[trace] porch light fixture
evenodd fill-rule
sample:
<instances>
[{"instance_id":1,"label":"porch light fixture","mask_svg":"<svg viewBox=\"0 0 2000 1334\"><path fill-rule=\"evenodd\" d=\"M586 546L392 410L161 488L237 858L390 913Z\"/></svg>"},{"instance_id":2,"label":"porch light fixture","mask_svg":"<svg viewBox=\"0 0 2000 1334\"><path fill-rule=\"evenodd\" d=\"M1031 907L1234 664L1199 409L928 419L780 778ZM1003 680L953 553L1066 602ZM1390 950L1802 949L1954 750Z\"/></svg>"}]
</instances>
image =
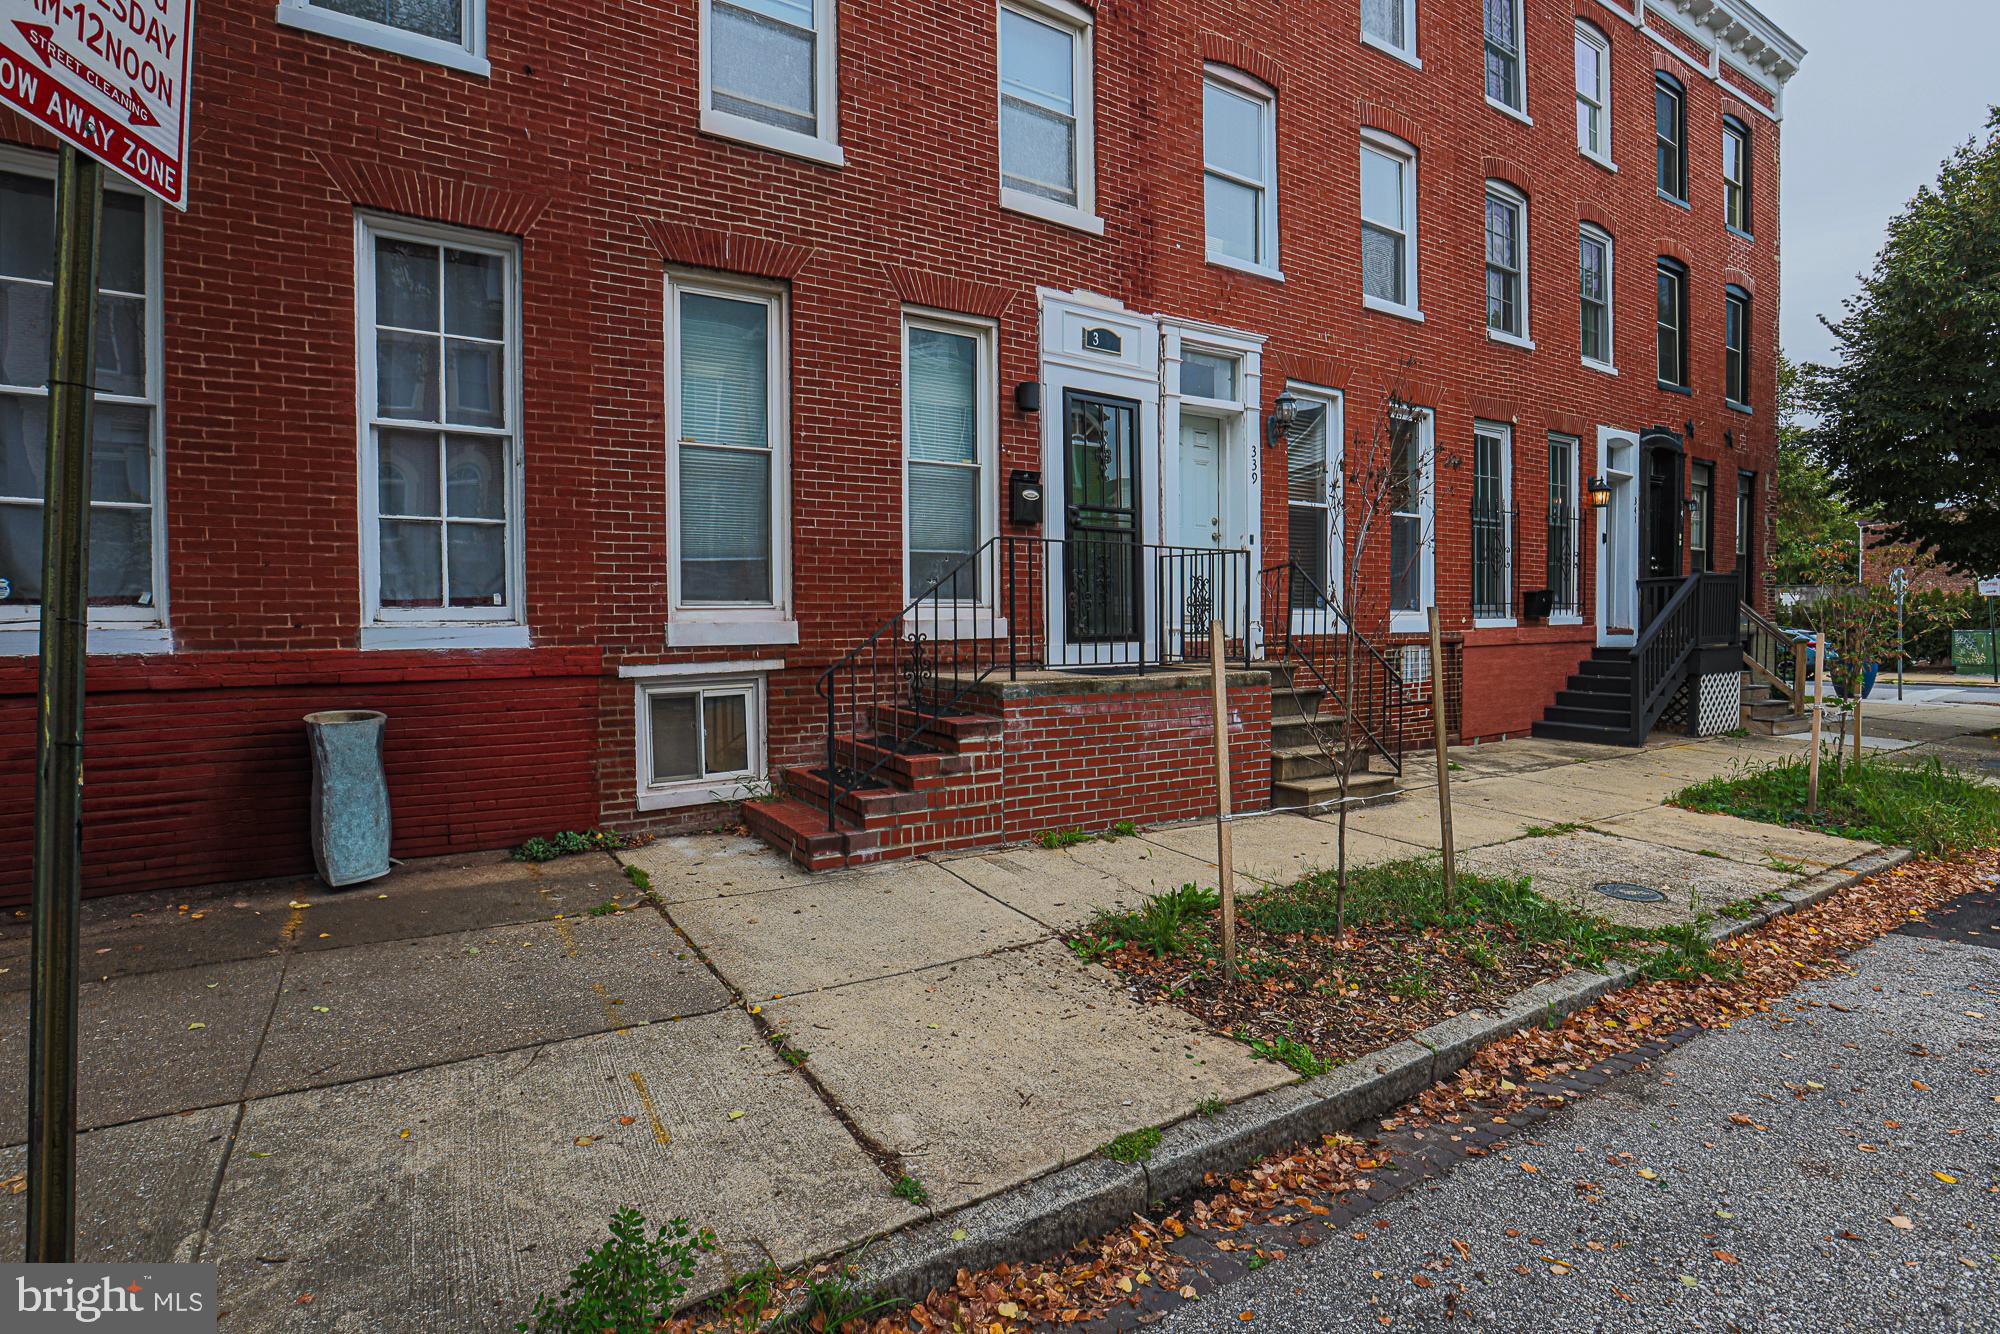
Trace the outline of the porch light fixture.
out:
<instances>
[{"instance_id":1,"label":"porch light fixture","mask_svg":"<svg viewBox=\"0 0 2000 1334\"><path fill-rule=\"evenodd\" d=\"M1603 510L1610 506L1612 489L1608 480L1600 475L1591 478L1587 486L1588 500L1592 509Z\"/></svg>"},{"instance_id":2,"label":"porch light fixture","mask_svg":"<svg viewBox=\"0 0 2000 1334\"><path fill-rule=\"evenodd\" d=\"M1301 400L1287 390L1279 394L1267 419L1266 434L1266 447L1272 447L1299 422L1302 408Z\"/></svg>"}]
</instances>

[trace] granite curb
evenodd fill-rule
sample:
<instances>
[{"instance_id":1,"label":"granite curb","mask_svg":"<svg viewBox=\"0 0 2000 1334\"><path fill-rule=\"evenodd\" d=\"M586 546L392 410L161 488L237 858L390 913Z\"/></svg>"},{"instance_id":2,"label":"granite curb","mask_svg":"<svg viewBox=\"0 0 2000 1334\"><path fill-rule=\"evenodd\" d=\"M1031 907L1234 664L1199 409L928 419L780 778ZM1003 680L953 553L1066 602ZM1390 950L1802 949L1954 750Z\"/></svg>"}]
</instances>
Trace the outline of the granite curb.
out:
<instances>
[{"instance_id":1,"label":"granite curb","mask_svg":"<svg viewBox=\"0 0 2000 1334\"><path fill-rule=\"evenodd\" d=\"M1538 1023L1560 1020L1638 979L1641 967L1624 963L1603 971L1579 970L1519 992L1502 1009L1469 1011L1322 1075L1248 1098L1211 1116L1196 1115L1162 1129L1161 1141L1147 1162L1130 1165L1095 1156L879 1239L853 1256L856 1287L912 1302L951 1284L957 1274L1028 1257L1051 1257L1086 1239L1114 1231L1150 1205L1172 1201L1197 1191L1209 1174L1227 1175L1264 1156L1373 1120L1462 1069L1479 1049ZM1781 901L1741 920L1719 921L1707 930L1710 941L1720 943L1913 859L1912 851L1893 847L1853 859L1779 893Z\"/></svg>"}]
</instances>

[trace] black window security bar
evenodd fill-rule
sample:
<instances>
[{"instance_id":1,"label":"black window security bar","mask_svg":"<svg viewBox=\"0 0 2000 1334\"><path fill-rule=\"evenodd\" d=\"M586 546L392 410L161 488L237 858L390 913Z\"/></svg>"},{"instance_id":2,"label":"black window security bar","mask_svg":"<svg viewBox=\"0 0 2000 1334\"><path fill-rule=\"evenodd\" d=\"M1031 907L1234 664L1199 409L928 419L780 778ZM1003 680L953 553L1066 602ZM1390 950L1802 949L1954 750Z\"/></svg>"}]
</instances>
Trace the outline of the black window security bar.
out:
<instances>
[{"instance_id":1,"label":"black window security bar","mask_svg":"<svg viewBox=\"0 0 2000 1334\"><path fill-rule=\"evenodd\" d=\"M1472 581L1472 607L1475 618L1496 619L1512 615L1512 558L1515 545L1514 512L1495 507L1475 505L1471 517Z\"/></svg>"},{"instance_id":2,"label":"black window security bar","mask_svg":"<svg viewBox=\"0 0 2000 1334\"><path fill-rule=\"evenodd\" d=\"M1553 507L1549 511L1547 525L1547 582L1553 593L1552 615L1581 615L1580 542L1580 514L1566 507Z\"/></svg>"}]
</instances>

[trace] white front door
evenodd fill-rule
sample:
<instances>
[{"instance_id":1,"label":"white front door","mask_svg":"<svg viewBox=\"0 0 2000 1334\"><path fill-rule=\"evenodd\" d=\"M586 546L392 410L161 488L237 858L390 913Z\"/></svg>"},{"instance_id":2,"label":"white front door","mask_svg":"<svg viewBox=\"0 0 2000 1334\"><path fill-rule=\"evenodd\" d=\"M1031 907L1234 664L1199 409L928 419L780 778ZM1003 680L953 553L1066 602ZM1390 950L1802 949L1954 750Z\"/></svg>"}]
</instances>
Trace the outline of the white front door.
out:
<instances>
[{"instance_id":1,"label":"white front door","mask_svg":"<svg viewBox=\"0 0 2000 1334\"><path fill-rule=\"evenodd\" d=\"M1178 481L1180 494L1179 526L1173 544L1186 547L1217 548L1224 547L1225 523L1223 468L1224 457L1222 424L1213 418L1185 415L1181 419Z\"/></svg>"},{"instance_id":2,"label":"white front door","mask_svg":"<svg viewBox=\"0 0 2000 1334\"><path fill-rule=\"evenodd\" d=\"M1600 430L1600 474L1610 485L1610 504L1598 512L1597 589L1597 643L1609 647L1629 647L1636 641L1638 558L1638 486L1637 482L1638 438L1632 433L1605 428Z\"/></svg>"}]
</instances>

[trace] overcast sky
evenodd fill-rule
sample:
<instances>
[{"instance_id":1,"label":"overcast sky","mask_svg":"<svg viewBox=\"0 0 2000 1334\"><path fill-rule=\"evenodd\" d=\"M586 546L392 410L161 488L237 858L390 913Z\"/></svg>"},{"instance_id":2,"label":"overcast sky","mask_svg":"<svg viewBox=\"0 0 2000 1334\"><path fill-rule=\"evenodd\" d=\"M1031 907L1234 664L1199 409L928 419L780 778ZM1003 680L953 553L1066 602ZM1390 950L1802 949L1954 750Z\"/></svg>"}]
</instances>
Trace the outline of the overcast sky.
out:
<instances>
[{"instance_id":1,"label":"overcast sky","mask_svg":"<svg viewBox=\"0 0 2000 1334\"><path fill-rule=\"evenodd\" d=\"M2000 103L2000 0L1754 0L1763 13L1807 47L1807 59L1787 88L1782 141L1783 345L1798 360L1830 360L1834 347L1818 316L1836 316L1881 247L1886 225L1922 184L1935 180L1939 163L1984 123L1988 103Z\"/></svg>"}]
</instances>

